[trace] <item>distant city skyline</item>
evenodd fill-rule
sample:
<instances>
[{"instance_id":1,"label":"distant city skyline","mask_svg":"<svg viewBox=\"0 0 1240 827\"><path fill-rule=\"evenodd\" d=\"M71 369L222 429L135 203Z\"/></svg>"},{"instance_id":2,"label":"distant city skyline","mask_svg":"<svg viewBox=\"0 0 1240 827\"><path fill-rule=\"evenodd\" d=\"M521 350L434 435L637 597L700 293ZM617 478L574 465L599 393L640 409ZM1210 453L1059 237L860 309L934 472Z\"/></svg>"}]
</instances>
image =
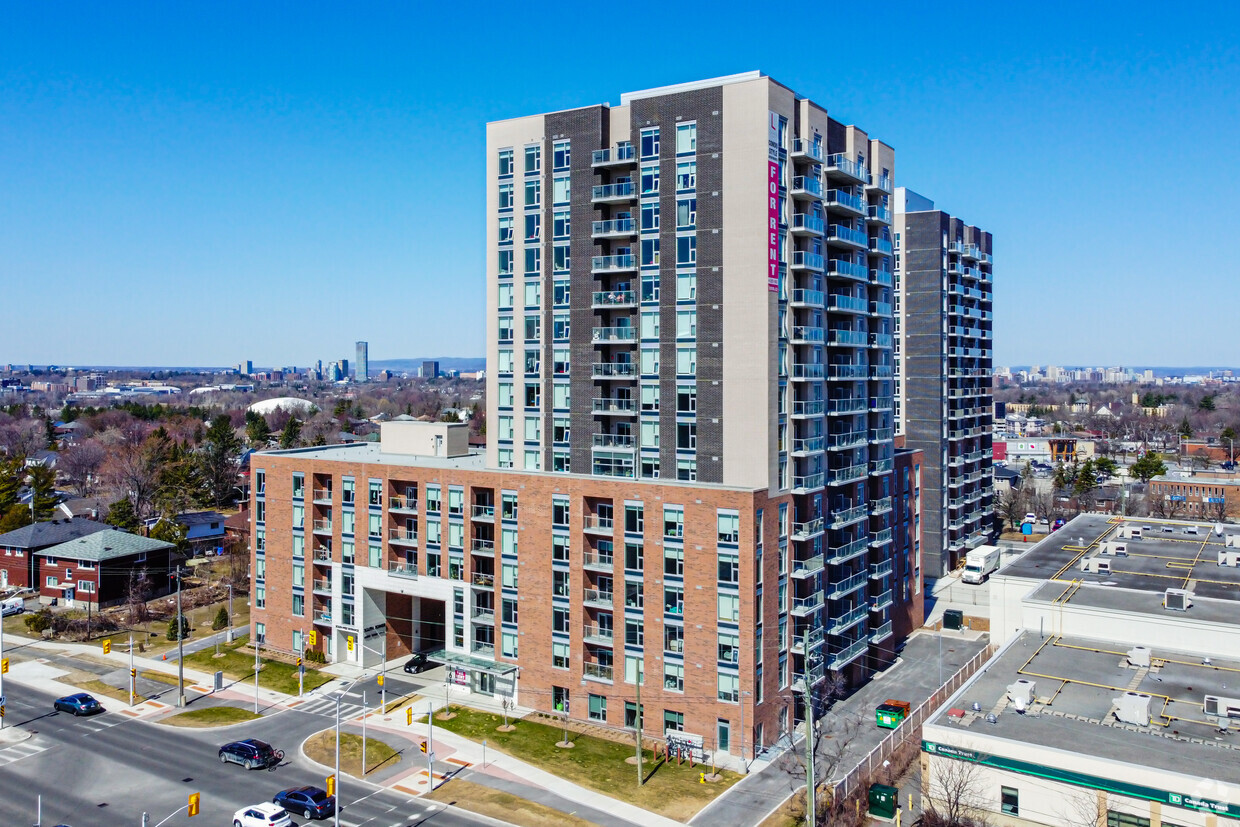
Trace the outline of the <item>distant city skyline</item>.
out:
<instances>
[{"instance_id":1,"label":"distant city skyline","mask_svg":"<svg viewBox=\"0 0 1240 827\"><path fill-rule=\"evenodd\" d=\"M0 271L6 286L0 353L20 363L237 363L239 340L262 362L295 364L306 349L344 359L362 334L376 353L484 352L484 124L524 113L586 106L634 90L758 69L819 102L845 123L862 123L897 149L895 180L995 233L995 361L1118 364L1240 363L1240 338L1223 334L1237 270L1222 242L1240 221L1240 159L1224 150L1240 138L1240 54L1233 40L1240 14L1230 3L1176 9L1137 3L1118 16L1102 8L1072 7L1072 26L1044 7L966 5L947 15L917 4L897 4L881 26L884 60L858 59L842 85L809 54L735 24L750 7L724 3L707 20L686 7L646 34L649 58L636 65L599 63L600 36L586 16L481 15L456 7L298 8L140 6L116 8L74 4L13 6L0 33L0 115L5 199L0 204ZM1192 189L1165 187L1199 207L1190 226L1161 217L1158 182L1192 178ZM555 41L561 49L530 54L515 73L510 52L492 44ZM842 10L839 24L876 33L874 19ZM710 49L682 49L686 28Z\"/></svg>"}]
</instances>

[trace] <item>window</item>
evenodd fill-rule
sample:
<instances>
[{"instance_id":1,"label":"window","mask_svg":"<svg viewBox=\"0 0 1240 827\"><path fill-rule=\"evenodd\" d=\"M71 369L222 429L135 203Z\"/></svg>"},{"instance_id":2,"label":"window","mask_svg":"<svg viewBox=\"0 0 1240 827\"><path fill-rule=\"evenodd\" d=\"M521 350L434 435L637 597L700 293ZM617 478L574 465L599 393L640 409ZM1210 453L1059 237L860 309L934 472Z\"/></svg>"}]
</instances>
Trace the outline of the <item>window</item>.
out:
<instances>
[{"instance_id":1,"label":"window","mask_svg":"<svg viewBox=\"0 0 1240 827\"><path fill-rule=\"evenodd\" d=\"M738 595L734 594L718 594L718 619L723 622L735 623L739 622L739 608L740 600Z\"/></svg>"},{"instance_id":2,"label":"window","mask_svg":"<svg viewBox=\"0 0 1240 827\"><path fill-rule=\"evenodd\" d=\"M501 309L512 309L513 305L513 285L510 283L503 283L498 285L497 292L497 306Z\"/></svg>"},{"instance_id":3,"label":"window","mask_svg":"<svg viewBox=\"0 0 1240 827\"><path fill-rule=\"evenodd\" d=\"M266 645L265 627L265 623L255 623L255 638L257 643L261 645Z\"/></svg>"},{"instance_id":4,"label":"window","mask_svg":"<svg viewBox=\"0 0 1240 827\"><path fill-rule=\"evenodd\" d=\"M640 314L640 337L643 339L658 339L660 326L660 312L656 310L654 311L645 311Z\"/></svg>"},{"instance_id":5,"label":"window","mask_svg":"<svg viewBox=\"0 0 1240 827\"><path fill-rule=\"evenodd\" d=\"M569 168L571 159L571 150L569 141L558 141L553 144L553 170L563 170Z\"/></svg>"},{"instance_id":6,"label":"window","mask_svg":"<svg viewBox=\"0 0 1240 827\"><path fill-rule=\"evenodd\" d=\"M626 620L625 625L625 646L642 647L644 644L644 622L636 620Z\"/></svg>"},{"instance_id":7,"label":"window","mask_svg":"<svg viewBox=\"0 0 1240 827\"><path fill-rule=\"evenodd\" d=\"M503 623L516 625L518 622L518 605L516 600L503 599L501 602L501 618Z\"/></svg>"},{"instance_id":8,"label":"window","mask_svg":"<svg viewBox=\"0 0 1240 827\"><path fill-rule=\"evenodd\" d=\"M696 326L697 318L695 310L683 310L677 312L677 325L676 334L677 338L688 339L692 339L696 338Z\"/></svg>"},{"instance_id":9,"label":"window","mask_svg":"<svg viewBox=\"0 0 1240 827\"><path fill-rule=\"evenodd\" d=\"M518 588L518 569L516 564L508 563L503 563L501 569L501 584L503 588L515 589Z\"/></svg>"},{"instance_id":10,"label":"window","mask_svg":"<svg viewBox=\"0 0 1240 827\"><path fill-rule=\"evenodd\" d=\"M676 585L664 585L664 595L665 613L679 615L683 615L684 607L684 598L683 587Z\"/></svg>"},{"instance_id":11,"label":"window","mask_svg":"<svg viewBox=\"0 0 1240 827\"><path fill-rule=\"evenodd\" d=\"M525 181L524 192L525 190L525 198L524 203L526 207L536 207L541 205L541 181L538 179L530 179Z\"/></svg>"},{"instance_id":12,"label":"window","mask_svg":"<svg viewBox=\"0 0 1240 827\"><path fill-rule=\"evenodd\" d=\"M553 284L553 303L557 306L565 306L569 304L570 300L570 285L568 280L556 280Z\"/></svg>"},{"instance_id":13,"label":"window","mask_svg":"<svg viewBox=\"0 0 1240 827\"><path fill-rule=\"evenodd\" d=\"M569 691L566 687L553 686L552 704L554 710L567 713L570 711L570 700Z\"/></svg>"},{"instance_id":14,"label":"window","mask_svg":"<svg viewBox=\"0 0 1240 827\"><path fill-rule=\"evenodd\" d=\"M566 417L555 417L552 421L552 441L558 443L566 443L570 441L571 432L570 419Z\"/></svg>"},{"instance_id":15,"label":"window","mask_svg":"<svg viewBox=\"0 0 1240 827\"><path fill-rule=\"evenodd\" d=\"M1151 827L1151 819L1125 813L1109 810L1107 811L1107 827ZM1180 827L1164 820L1161 823L1163 827Z\"/></svg>"},{"instance_id":16,"label":"window","mask_svg":"<svg viewBox=\"0 0 1240 827\"><path fill-rule=\"evenodd\" d=\"M567 634L570 632L570 614L569 609L555 607L552 611L552 632Z\"/></svg>"},{"instance_id":17,"label":"window","mask_svg":"<svg viewBox=\"0 0 1240 827\"><path fill-rule=\"evenodd\" d=\"M552 560L555 562L562 562L566 563L570 561L571 551L570 538L566 535L562 535L556 534L552 536Z\"/></svg>"},{"instance_id":18,"label":"window","mask_svg":"<svg viewBox=\"0 0 1240 827\"><path fill-rule=\"evenodd\" d=\"M644 303L658 302L660 297L660 278L658 273L643 273L641 276L641 287L640 300Z\"/></svg>"},{"instance_id":19,"label":"window","mask_svg":"<svg viewBox=\"0 0 1240 827\"><path fill-rule=\"evenodd\" d=\"M691 235L677 237L677 258L676 260L677 266L692 265L696 263L696 236Z\"/></svg>"},{"instance_id":20,"label":"window","mask_svg":"<svg viewBox=\"0 0 1240 827\"><path fill-rule=\"evenodd\" d=\"M644 512L642 504L638 503L625 503L625 520L624 529L626 533L632 533L641 534L644 530Z\"/></svg>"},{"instance_id":21,"label":"window","mask_svg":"<svg viewBox=\"0 0 1240 827\"><path fill-rule=\"evenodd\" d=\"M718 673L718 699L724 702L735 703L739 702L740 697L739 682L739 676L735 674L723 673Z\"/></svg>"},{"instance_id":22,"label":"window","mask_svg":"<svg viewBox=\"0 0 1240 827\"><path fill-rule=\"evenodd\" d=\"M677 164L676 185L678 191L690 191L696 188L696 161L681 162Z\"/></svg>"},{"instance_id":23,"label":"window","mask_svg":"<svg viewBox=\"0 0 1240 827\"><path fill-rule=\"evenodd\" d=\"M564 239L570 237L570 229L571 223L569 210L556 210L553 214L553 237L557 239Z\"/></svg>"},{"instance_id":24,"label":"window","mask_svg":"<svg viewBox=\"0 0 1240 827\"><path fill-rule=\"evenodd\" d=\"M512 316L502 315L498 318L497 341L511 343L514 337L513 330L513 320Z\"/></svg>"},{"instance_id":25,"label":"window","mask_svg":"<svg viewBox=\"0 0 1240 827\"><path fill-rule=\"evenodd\" d=\"M570 665L570 648L568 643L552 642L552 664L554 668L567 669Z\"/></svg>"},{"instance_id":26,"label":"window","mask_svg":"<svg viewBox=\"0 0 1240 827\"><path fill-rule=\"evenodd\" d=\"M514 171L514 154L512 149L504 149L499 151L499 163L498 174L501 176L512 175Z\"/></svg>"},{"instance_id":27,"label":"window","mask_svg":"<svg viewBox=\"0 0 1240 827\"><path fill-rule=\"evenodd\" d=\"M1017 789L1005 786L1001 788L1001 812L1006 815L1019 815L1019 794Z\"/></svg>"},{"instance_id":28,"label":"window","mask_svg":"<svg viewBox=\"0 0 1240 827\"><path fill-rule=\"evenodd\" d=\"M552 503L552 525L569 526L570 503L567 498L555 497Z\"/></svg>"},{"instance_id":29,"label":"window","mask_svg":"<svg viewBox=\"0 0 1240 827\"><path fill-rule=\"evenodd\" d=\"M565 348L558 348L553 351L553 373L556 375L566 375L570 372L571 358L569 349Z\"/></svg>"},{"instance_id":30,"label":"window","mask_svg":"<svg viewBox=\"0 0 1240 827\"><path fill-rule=\"evenodd\" d=\"M592 720L605 722L607 718L607 698L604 696L589 694L588 718Z\"/></svg>"},{"instance_id":31,"label":"window","mask_svg":"<svg viewBox=\"0 0 1240 827\"><path fill-rule=\"evenodd\" d=\"M656 347L643 347L640 353L640 363L639 367L641 375L656 376L659 372L659 349Z\"/></svg>"},{"instance_id":32,"label":"window","mask_svg":"<svg viewBox=\"0 0 1240 827\"><path fill-rule=\"evenodd\" d=\"M656 201L642 204L640 214L640 228L642 232L653 232L658 231L659 227L660 208L659 203Z\"/></svg>"},{"instance_id":33,"label":"window","mask_svg":"<svg viewBox=\"0 0 1240 827\"><path fill-rule=\"evenodd\" d=\"M696 413L696 384L678 384L677 388L676 413L692 415Z\"/></svg>"},{"instance_id":34,"label":"window","mask_svg":"<svg viewBox=\"0 0 1240 827\"><path fill-rule=\"evenodd\" d=\"M524 439L528 442L537 442L541 440L541 419L534 417L527 417L524 421Z\"/></svg>"},{"instance_id":35,"label":"window","mask_svg":"<svg viewBox=\"0 0 1240 827\"><path fill-rule=\"evenodd\" d=\"M642 385L640 389L640 410L643 412L659 412L660 390L660 386L651 384L649 385Z\"/></svg>"},{"instance_id":36,"label":"window","mask_svg":"<svg viewBox=\"0 0 1240 827\"><path fill-rule=\"evenodd\" d=\"M304 498L305 484L303 474L294 474L292 477L292 496L299 499Z\"/></svg>"},{"instance_id":37,"label":"window","mask_svg":"<svg viewBox=\"0 0 1240 827\"><path fill-rule=\"evenodd\" d=\"M254 593L254 604L257 609L265 609L265 586L255 586Z\"/></svg>"},{"instance_id":38,"label":"window","mask_svg":"<svg viewBox=\"0 0 1240 827\"><path fill-rule=\"evenodd\" d=\"M724 664L734 665L738 664L740 647L739 642L739 635L735 633L720 631L718 637L718 662Z\"/></svg>"},{"instance_id":39,"label":"window","mask_svg":"<svg viewBox=\"0 0 1240 827\"><path fill-rule=\"evenodd\" d=\"M625 569L628 570L638 572L642 571L644 566L644 545L640 542L635 542L629 541L625 543Z\"/></svg>"},{"instance_id":40,"label":"window","mask_svg":"<svg viewBox=\"0 0 1240 827\"><path fill-rule=\"evenodd\" d=\"M524 251L524 273L528 276L538 276L541 272L541 247L527 247Z\"/></svg>"},{"instance_id":41,"label":"window","mask_svg":"<svg viewBox=\"0 0 1240 827\"><path fill-rule=\"evenodd\" d=\"M541 147L537 146L529 146L525 148L524 156L525 160L524 171L528 174L540 171L541 151Z\"/></svg>"},{"instance_id":42,"label":"window","mask_svg":"<svg viewBox=\"0 0 1240 827\"><path fill-rule=\"evenodd\" d=\"M524 233L523 237L526 242L537 242L540 236L541 220L541 213L527 213L524 217Z\"/></svg>"},{"instance_id":43,"label":"window","mask_svg":"<svg viewBox=\"0 0 1240 827\"><path fill-rule=\"evenodd\" d=\"M642 267L657 266L659 263L660 249L660 240L656 237L651 238L642 238L640 246L640 263Z\"/></svg>"},{"instance_id":44,"label":"window","mask_svg":"<svg viewBox=\"0 0 1240 827\"><path fill-rule=\"evenodd\" d=\"M506 183L499 186L499 209L504 210L509 210L513 208L514 204L514 185L510 183Z\"/></svg>"},{"instance_id":45,"label":"window","mask_svg":"<svg viewBox=\"0 0 1240 827\"><path fill-rule=\"evenodd\" d=\"M304 595L295 593L292 595L291 610L292 616L299 617L304 617ZM295 650L301 647L294 646Z\"/></svg>"},{"instance_id":46,"label":"window","mask_svg":"<svg viewBox=\"0 0 1240 827\"><path fill-rule=\"evenodd\" d=\"M722 543L735 544L739 543L739 513L735 512L719 511L717 515L718 533L718 541Z\"/></svg>"},{"instance_id":47,"label":"window","mask_svg":"<svg viewBox=\"0 0 1240 827\"><path fill-rule=\"evenodd\" d=\"M690 272L678 273L676 277L677 281L677 301L696 301L696 272Z\"/></svg>"},{"instance_id":48,"label":"window","mask_svg":"<svg viewBox=\"0 0 1240 827\"><path fill-rule=\"evenodd\" d=\"M684 717L683 713L669 710L665 710L664 715L664 730L683 731L684 725Z\"/></svg>"},{"instance_id":49,"label":"window","mask_svg":"<svg viewBox=\"0 0 1240 827\"><path fill-rule=\"evenodd\" d=\"M500 250L498 254L498 274L502 276L512 276L514 269L514 252L510 249Z\"/></svg>"},{"instance_id":50,"label":"window","mask_svg":"<svg viewBox=\"0 0 1240 827\"><path fill-rule=\"evenodd\" d=\"M524 330L523 328L524 339L528 341L537 341L541 335L541 316L534 314L524 316Z\"/></svg>"},{"instance_id":51,"label":"window","mask_svg":"<svg viewBox=\"0 0 1240 827\"><path fill-rule=\"evenodd\" d=\"M692 153L696 153L696 123L689 123L685 124L678 124L676 128L676 153L679 155Z\"/></svg>"},{"instance_id":52,"label":"window","mask_svg":"<svg viewBox=\"0 0 1240 827\"><path fill-rule=\"evenodd\" d=\"M568 339L570 335L570 317L568 313L556 313L553 317L553 339L559 341L563 341Z\"/></svg>"},{"instance_id":53,"label":"window","mask_svg":"<svg viewBox=\"0 0 1240 827\"><path fill-rule=\"evenodd\" d=\"M626 581L625 586L625 607L632 609L640 609L644 607L644 584L640 581Z\"/></svg>"},{"instance_id":54,"label":"window","mask_svg":"<svg viewBox=\"0 0 1240 827\"><path fill-rule=\"evenodd\" d=\"M626 654L624 662L624 682L634 684L640 683L644 686L644 664L642 655L630 655ZM628 713L628 708L633 704L626 704L626 717Z\"/></svg>"},{"instance_id":55,"label":"window","mask_svg":"<svg viewBox=\"0 0 1240 827\"><path fill-rule=\"evenodd\" d=\"M644 726L644 704L640 712L637 703L625 701L624 714L624 727L631 729L636 729L640 718ZM626 681L631 683L635 682L628 679L628 670L626 665ZM638 665L640 666L640 660Z\"/></svg>"},{"instance_id":56,"label":"window","mask_svg":"<svg viewBox=\"0 0 1240 827\"><path fill-rule=\"evenodd\" d=\"M683 577L684 573L684 548L667 546L664 550L664 574L668 576Z\"/></svg>"},{"instance_id":57,"label":"window","mask_svg":"<svg viewBox=\"0 0 1240 827\"><path fill-rule=\"evenodd\" d=\"M570 177L567 175L558 175L553 178L553 203L558 205L570 203Z\"/></svg>"},{"instance_id":58,"label":"window","mask_svg":"<svg viewBox=\"0 0 1240 827\"><path fill-rule=\"evenodd\" d=\"M721 553L718 558L718 580L720 584L733 585L739 585L739 559L738 555L731 553Z\"/></svg>"},{"instance_id":59,"label":"window","mask_svg":"<svg viewBox=\"0 0 1240 827\"><path fill-rule=\"evenodd\" d=\"M659 129L656 127L642 130L640 134L640 158L644 159L658 158L660 145L659 134Z\"/></svg>"},{"instance_id":60,"label":"window","mask_svg":"<svg viewBox=\"0 0 1240 827\"><path fill-rule=\"evenodd\" d=\"M536 409L540 406L541 392L541 386L537 383L526 383L524 387L524 392L523 403L526 408Z\"/></svg>"},{"instance_id":61,"label":"window","mask_svg":"<svg viewBox=\"0 0 1240 827\"><path fill-rule=\"evenodd\" d=\"M683 654L684 650L684 627L668 623L664 630L664 651L675 654Z\"/></svg>"},{"instance_id":62,"label":"window","mask_svg":"<svg viewBox=\"0 0 1240 827\"><path fill-rule=\"evenodd\" d=\"M651 196L659 194L659 169L657 165L643 167L640 172L640 183L641 187L640 191L642 196Z\"/></svg>"},{"instance_id":63,"label":"window","mask_svg":"<svg viewBox=\"0 0 1240 827\"><path fill-rule=\"evenodd\" d=\"M569 244L558 244L553 249L553 271L560 272L568 271L571 267L571 256Z\"/></svg>"},{"instance_id":64,"label":"window","mask_svg":"<svg viewBox=\"0 0 1240 827\"><path fill-rule=\"evenodd\" d=\"M570 591L570 576L568 571L554 570L552 573L552 595L555 597L569 597Z\"/></svg>"},{"instance_id":65,"label":"window","mask_svg":"<svg viewBox=\"0 0 1240 827\"><path fill-rule=\"evenodd\" d=\"M642 420L640 424L640 443L643 448L658 448L660 443L660 424L658 420L650 419L652 420Z\"/></svg>"},{"instance_id":66,"label":"window","mask_svg":"<svg viewBox=\"0 0 1240 827\"><path fill-rule=\"evenodd\" d=\"M678 375L691 376L696 376L696 355L697 351L695 347L678 347L676 355L677 357L677 364L676 369Z\"/></svg>"},{"instance_id":67,"label":"window","mask_svg":"<svg viewBox=\"0 0 1240 827\"><path fill-rule=\"evenodd\" d=\"M671 539L683 539L683 525L684 519L683 508L676 506L664 506L663 512L664 520L664 528L663 533L664 537Z\"/></svg>"},{"instance_id":68,"label":"window","mask_svg":"<svg viewBox=\"0 0 1240 827\"><path fill-rule=\"evenodd\" d=\"M557 382L552 386L553 396L553 408L559 410L567 410L570 406L571 392L571 388L569 384L564 382Z\"/></svg>"},{"instance_id":69,"label":"window","mask_svg":"<svg viewBox=\"0 0 1240 827\"><path fill-rule=\"evenodd\" d=\"M677 444L676 446L678 450L696 450L696 431L697 425L693 422L681 422L677 424Z\"/></svg>"},{"instance_id":70,"label":"window","mask_svg":"<svg viewBox=\"0 0 1240 827\"><path fill-rule=\"evenodd\" d=\"M498 228L499 232L498 239L499 243L508 243L513 241L513 218L510 216L504 216L499 218Z\"/></svg>"},{"instance_id":71,"label":"window","mask_svg":"<svg viewBox=\"0 0 1240 827\"><path fill-rule=\"evenodd\" d=\"M683 692L684 688L684 665L680 663L664 662L664 689L670 691Z\"/></svg>"},{"instance_id":72,"label":"window","mask_svg":"<svg viewBox=\"0 0 1240 827\"><path fill-rule=\"evenodd\" d=\"M503 632L501 635L501 652L502 656L512 659L518 658L518 637L516 632Z\"/></svg>"},{"instance_id":73,"label":"window","mask_svg":"<svg viewBox=\"0 0 1240 827\"><path fill-rule=\"evenodd\" d=\"M696 229L696 211L697 205L696 198L682 198L677 200L677 217L676 230L691 230Z\"/></svg>"}]
</instances>

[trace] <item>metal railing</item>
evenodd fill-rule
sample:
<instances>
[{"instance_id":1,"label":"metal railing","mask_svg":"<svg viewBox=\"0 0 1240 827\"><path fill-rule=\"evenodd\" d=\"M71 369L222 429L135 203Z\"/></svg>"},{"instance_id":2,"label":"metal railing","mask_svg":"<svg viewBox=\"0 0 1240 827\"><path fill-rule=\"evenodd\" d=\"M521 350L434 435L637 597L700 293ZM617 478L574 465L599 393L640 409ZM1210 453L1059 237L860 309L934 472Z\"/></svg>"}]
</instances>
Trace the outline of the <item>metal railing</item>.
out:
<instances>
[{"instance_id":1,"label":"metal railing","mask_svg":"<svg viewBox=\"0 0 1240 827\"><path fill-rule=\"evenodd\" d=\"M418 532L407 528L389 528L389 540L393 542L417 544L418 540Z\"/></svg>"},{"instance_id":2,"label":"metal railing","mask_svg":"<svg viewBox=\"0 0 1240 827\"><path fill-rule=\"evenodd\" d=\"M583 678L609 682L613 681L614 670L612 666L587 662L583 664Z\"/></svg>"},{"instance_id":3,"label":"metal railing","mask_svg":"<svg viewBox=\"0 0 1240 827\"><path fill-rule=\"evenodd\" d=\"M597 256L591 257L591 268L593 272L599 272L617 270L630 270L636 268L636 256L629 254L616 254L618 255Z\"/></svg>"},{"instance_id":4,"label":"metal railing","mask_svg":"<svg viewBox=\"0 0 1240 827\"><path fill-rule=\"evenodd\" d=\"M631 218L616 219L597 221L592 222L591 229L594 236L621 234L634 234L637 230L637 224L635 220Z\"/></svg>"},{"instance_id":5,"label":"metal railing","mask_svg":"<svg viewBox=\"0 0 1240 827\"><path fill-rule=\"evenodd\" d=\"M629 199L635 196L635 186L633 182L622 182L618 183L605 185L596 185L592 187L591 196L593 201L620 199Z\"/></svg>"},{"instance_id":6,"label":"metal railing","mask_svg":"<svg viewBox=\"0 0 1240 827\"><path fill-rule=\"evenodd\" d=\"M418 573L416 564L400 561L389 561L388 570L390 574L401 577L410 578L418 578Z\"/></svg>"}]
</instances>

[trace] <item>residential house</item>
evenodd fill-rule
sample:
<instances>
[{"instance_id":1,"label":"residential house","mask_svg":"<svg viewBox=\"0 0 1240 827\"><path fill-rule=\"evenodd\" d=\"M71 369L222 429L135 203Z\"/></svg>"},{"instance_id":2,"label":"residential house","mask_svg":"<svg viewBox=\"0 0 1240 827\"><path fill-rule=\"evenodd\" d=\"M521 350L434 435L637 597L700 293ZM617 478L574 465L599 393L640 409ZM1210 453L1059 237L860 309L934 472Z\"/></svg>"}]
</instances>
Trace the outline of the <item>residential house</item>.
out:
<instances>
[{"instance_id":1,"label":"residential house","mask_svg":"<svg viewBox=\"0 0 1240 827\"><path fill-rule=\"evenodd\" d=\"M151 584L146 599L163 596L172 591L171 569L181 558L173 544L110 528L36 551L33 556L40 601L70 607L84 607L89 603L96 609L123 603L127 597L132 573L145 571Z\"/></svg>"},{"instance_id":2,"label":"residential house","mask_svg":"<svg viewBox=\"0 0 1240 827\"><path fill-rule=\"evenodd\" d=\"M36 583L34 553L38 551L108 529L108 525L85 519L68 519L39 522L0 535L0 588L32 588Z\"/></svg>"}]
</instances>

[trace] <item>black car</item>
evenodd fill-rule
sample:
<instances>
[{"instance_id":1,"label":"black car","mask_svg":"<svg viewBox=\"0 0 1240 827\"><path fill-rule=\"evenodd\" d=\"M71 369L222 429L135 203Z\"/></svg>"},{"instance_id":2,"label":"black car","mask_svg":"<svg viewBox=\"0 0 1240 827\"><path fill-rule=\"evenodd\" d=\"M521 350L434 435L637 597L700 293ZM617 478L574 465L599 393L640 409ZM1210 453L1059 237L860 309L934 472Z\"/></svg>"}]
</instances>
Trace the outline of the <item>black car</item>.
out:
<instances>
[{"instance_id":1,"label":"black car","mask_svg":"<svg viewBox=\"0 0 1240 827\"><path fill-rule=\"evenodd\" d=\"M54 710L68 712L76 716L101 713L105 710L94 697L86 693L79 693L73 695L62 697L54 701Z\"/></svg>"},{"instance_id":2,"label":"black car","mask_svg":"<svg viewBox=\"0 0 1240 827\"><path fill-rule=\"evenodd\" d=\"M294 813L300 813L305 819L323 819L332 815L335 808L335 797L327 794L325 790L312 786L302 786L285 790L278 793L273 797L273 802Z\"/></svg>"},{"instance_id":3,"label":"black car","mask_svg":"<svg viewBox=\"0 0 1240 827\"><path fill-rule=\"evenodd\" d=\"M414 674L429 670L435 665L430 663L426 655L422 653L415 653L406 663L403 668L406 673Z\"/></svg>"},{"instance_id":4,"label":"black car","mask_svg":"<svg viewBox=\"0 0 1240 827\"><path fill-rule=\"evenodd\" d=\"M219 758L222 763L234 763L242 765L247 769L266 768L278 765L283 756L268 744L256 739L247 739L228 743L219 748Z\"/></svg>"}]
</instances>

